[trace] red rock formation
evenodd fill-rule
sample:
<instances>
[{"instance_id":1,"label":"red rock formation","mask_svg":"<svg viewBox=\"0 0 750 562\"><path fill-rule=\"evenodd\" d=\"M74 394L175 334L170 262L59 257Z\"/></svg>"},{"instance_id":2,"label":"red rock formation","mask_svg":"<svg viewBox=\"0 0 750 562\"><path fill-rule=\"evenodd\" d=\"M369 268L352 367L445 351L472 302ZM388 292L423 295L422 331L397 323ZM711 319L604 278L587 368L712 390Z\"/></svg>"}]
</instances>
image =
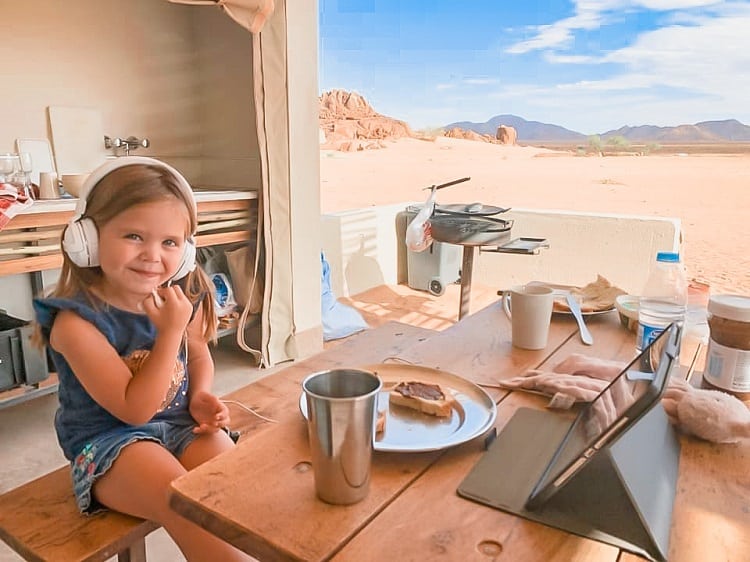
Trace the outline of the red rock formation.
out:
<instances>
[{"instance_id":1,"label":"red rock formation","mask_svg":"<svg viewBox=\"0 0 750 562\"><path fill-rule=\"evenodd\" d=\"M321 95L319 107L319 125L326 141L321 143L321 147L345 151L360 150L385 147L382 141L392 138L410 137L414 136L407 123L377 113L363 97L357 93L340 90L332 90Z\"/></svg>"},{"instance_id":2,"label":"red rock formation","mask_svg":"<svg viewBox=\"0 0 750 562\"><path fill-rule=\"evenodd\" d=\"M496 139L500 144L509 145L515 145L517 140L517 132L513 126L500 125L497 129L496 135Z\"/></svg>"},{"instance_id":3,"label":"red rock formation","mask_svg":"<svg viewBox=\"0 0 750 562\"><path fill-rule=\"evenodd\" d=\"M466 130L456 127L451 129L444 132L444 136L450 138L455 138L459 139L476 141L487 142L495 142L489 135L483 135L471 130Z\"/></svg>"}]
</instances>

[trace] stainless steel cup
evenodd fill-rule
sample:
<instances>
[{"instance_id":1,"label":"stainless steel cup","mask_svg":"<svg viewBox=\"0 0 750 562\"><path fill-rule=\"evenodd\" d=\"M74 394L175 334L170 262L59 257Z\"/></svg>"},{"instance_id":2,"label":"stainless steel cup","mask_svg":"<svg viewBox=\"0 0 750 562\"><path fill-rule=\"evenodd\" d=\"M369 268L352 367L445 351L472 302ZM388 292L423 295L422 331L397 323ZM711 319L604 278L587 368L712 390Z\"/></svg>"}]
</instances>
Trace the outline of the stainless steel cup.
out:
<instances>
[{"instance_id":1,"label":"stainless steel cup","mask_svg":"<svg viewBox=\"0 0 750 562\"><path fill-rule=\"evenodd\" d=\"M382 385L380 380L374 373L353 369L336 369L311 374L303 382L308 414L308 429L316 491L319 499L332 504L353 504L365 498L369 489L375 423L377 410L377 397Z\"/></svg>"}]
</instances>

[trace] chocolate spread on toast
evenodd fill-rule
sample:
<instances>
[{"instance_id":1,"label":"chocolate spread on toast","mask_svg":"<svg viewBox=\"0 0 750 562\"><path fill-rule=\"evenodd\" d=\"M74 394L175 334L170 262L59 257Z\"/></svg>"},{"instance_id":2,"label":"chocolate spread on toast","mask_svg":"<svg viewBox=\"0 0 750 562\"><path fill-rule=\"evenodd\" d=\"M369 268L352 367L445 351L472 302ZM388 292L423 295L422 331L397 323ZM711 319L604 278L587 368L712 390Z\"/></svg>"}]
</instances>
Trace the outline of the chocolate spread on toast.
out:
<instances>
[{"instance_id":1,"label":"chocolate spread on toast","mask_svg":"<svg viewBox=\"0 0 750 562\"><path fill-rule=\"evenodd\" d=\"M439 386L430 384L413 381L408 382L401 382L393 389L406 397L416 398L417 397L427 400L443 400L445 397Z\"/></svg>"}]
</instances>

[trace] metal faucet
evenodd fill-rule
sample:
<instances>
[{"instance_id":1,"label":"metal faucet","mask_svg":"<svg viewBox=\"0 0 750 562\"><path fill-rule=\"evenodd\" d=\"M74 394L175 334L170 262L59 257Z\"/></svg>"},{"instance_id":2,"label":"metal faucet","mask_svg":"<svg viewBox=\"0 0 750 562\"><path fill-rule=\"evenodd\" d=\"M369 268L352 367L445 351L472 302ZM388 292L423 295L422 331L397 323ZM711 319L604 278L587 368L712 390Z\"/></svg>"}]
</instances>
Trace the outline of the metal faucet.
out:
<instances>
[{"instance_id":1,"label":"metal faucet","mask_svg":"<svg viewBox=\"0 0 750 562\"><path fill-rule=\"evenodd\" d=\"M139 139L134 136L130 136L125 139L118 137L112 139L111 137L104 135L104 145L106 149L112 149L116 150L121 148L125 150L125 155L129 156L131 150L134 150L140 147L146 148L150 146L150 142L148 138Z\"/></svg>"}]
</instances>

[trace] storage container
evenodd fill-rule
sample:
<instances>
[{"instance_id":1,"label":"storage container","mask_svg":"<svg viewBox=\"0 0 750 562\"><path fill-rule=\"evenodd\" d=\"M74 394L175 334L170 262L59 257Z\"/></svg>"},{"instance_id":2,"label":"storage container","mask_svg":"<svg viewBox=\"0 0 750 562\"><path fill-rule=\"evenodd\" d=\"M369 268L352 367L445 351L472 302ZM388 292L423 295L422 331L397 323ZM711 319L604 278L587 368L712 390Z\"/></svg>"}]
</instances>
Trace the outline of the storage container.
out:
<instances>
[{"instance_id":1,"label":"storage container","mask_svg":"<svg viewBox=\"0 0 750 562\"><path fill-rule=\"evenodd\" d=\"M706 386L713 387L733 394L745 402L750 401L750 296L734 295L717 295L710 297L707 309L710 337L703 379Z\"/></svg>"},{"instance_id":2,"label":"storage container","mask_svg":"<svg viewBox=\"0 0 750 562\"><path fill-rule=\"evenodd\" d=\"M31 338L33 329L28 322L12 317L0 311L0 391L9 390L17 386L37 384L49 376L46 359L44 351L39 349L31 344Z\"/></svg>"}]
</instances>

